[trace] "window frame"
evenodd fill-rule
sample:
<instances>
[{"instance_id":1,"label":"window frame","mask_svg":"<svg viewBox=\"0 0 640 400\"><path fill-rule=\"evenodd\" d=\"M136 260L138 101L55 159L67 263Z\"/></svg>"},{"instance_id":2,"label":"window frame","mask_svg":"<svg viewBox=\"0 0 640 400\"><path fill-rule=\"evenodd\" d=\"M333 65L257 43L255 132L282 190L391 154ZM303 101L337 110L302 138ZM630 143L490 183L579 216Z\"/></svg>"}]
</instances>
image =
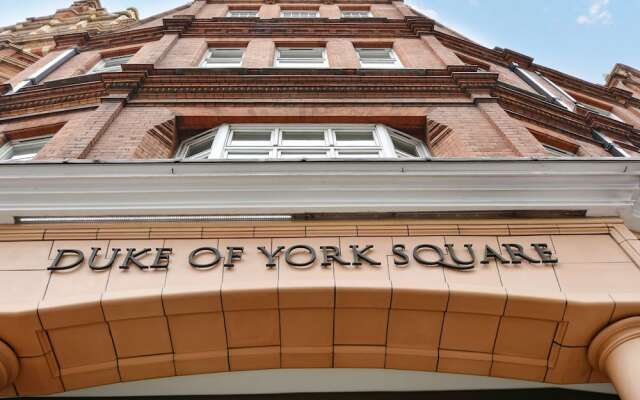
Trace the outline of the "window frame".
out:
<instances>
[{"instance_id":1,"label":"window frame","mask_svg":"<svg viewBox=\"0 0 640 400\"><path fill-rule=\"evenodd\" d=\"M573 158L577 157L577 154L546 143L541 143L541 144L549 156L549 157L556 158Z\"/></svg>"},{"instance_id":2,"label":"window frame","mask_svg":"<svg viewBox=\"0 0 640 400\"><path fill-rule=\"evenodd\" d=\"M135 53L120 55L116 56L102 57L100 61L93 66L86 74L109 73L118 72L122 72L122 65L126 64L134 57ZM107 67L106 64L111 60L122 58L126 59L125 61L117 65Z\"/></svg>"},{"instance_id":3,"label":"window frame","mask_svg":"<svg viewBox=\"0 0 640 400\"><path fill-rule=\"evenodd\" d=\"M233 68L242 67L244 59L246 52L246 47L209 47L206 52L200 64L200 68ZM208 60L212 58L213 52L219 50L241 50L242 53L238 62L230 63L209 63Z\"/></svg>"},{"instance_id":4,"label":"window frame","mask_svg":"<svg viewBox=\"0 0 640 400\"><path fill-rule=\"evenodd\" d=\"M273 64L275 68L329 68L329 65L326 48L324 47L300 47L280 46L276 46L274 60ZM296 59L283 60L282 54L282 50L296 50L317 49L321 49L321 63L314 63L304 62L307 61L303 58L296 58L301 62L295 62L291 61Z\"/></svg>"},{"instance_id":5,"label":"window frame","mask_svg":"<svg viewBox=\"0 0 640 400\"><path fill-rule=\"evenodd\" d=\"M230 18L259 18L259 9L229 9L226 14L225 17ZM235 13L250 13L248 12L255 14L251 16L237 15L232 15Z\"/></svg>"},{"instance_id":6,"label":"window frame","mask_svg":"<svg viewBox=\"0 0 640 400\"><path fill-rule=\"evenodd\" d=\"M198 160L219 160L240 159L249 161L266 160L297 161L305 159L327 160L368 159L382 160L395 159L403 160L412 159L427 159L430 155L426 144L411 136L384 125L378 124L223 124L181 142L175 155L175 159ZM306 146L302 143L288 144L283 143L283 133L292 132L323 132L324 140L323 145L316 142ZM234 143L234 133L243 131L269 132L269 139L259 144L254 143L246 145ZM374 142L360 143L340 143L337 139L337 132L357 132L371 131ZM205 150L187 158L189 148L207 141L211 141L211 149L207 155ZM414 146L417 156L411 155L395 147L394 140ZM266 157L229 157L235 154L262 154ZM375 154L375 155L358 157L359 154ZM294 155L289 158L287 154ZM296 157L297 152L300 156Z\"/></svg>"},{"instance_id":7,"label":"window frame","mask_svg":"<svg viewBox=\"0 0 640 400\"><path fill-rule=\"evenodd\" d=\"M282 18L297 18L304 19L319 18L320 16L319 10L293 10L281 9L279 13L279 17ZM286 13L309 13L309 14L313 13L313 15L303 16L287 16L283 15Z\"/></svg>"},{"instance_id":8,"label":"window frame","mask_svg":"<svg viewBox=\"0 0 640 400\"><path fill-rule=\"evenodd\" d=\"M340 10L341 14L341 18L372 18L373 16L371 11L369 10ZM345 16L345 13L364 13L367 15L357 16Z\"/></svg>"},{"instance_id":9,"label":"window frame","mask_svg":"<svg viewBox=\"0 0 640 400\"><path fill-rule=\"evenodd\" d=\"M45 135L31 138L10 140L0 147L0 162L13 161L11 162L28 161L33 160L37 155L53 136L54 135ZM31 158L23 158L13 159L16 150L28 151L32 149L36 150Z\"/></svg>"},{"instance_id":10,"label":"window frame","mask_svg":"<svg viewBox=\"0 0 640 400\"><path fill-rule=\"evenodd\" d=\"M405 68L397 54L392 47L356 47L355 49L358 56L359 63L361 68L368 69L400 69ZM380 50L382 49L387 50L391 58L391 62L387 63L364 63L363 60L361 51L374 50Z\"/></svg>"}]
</instances>

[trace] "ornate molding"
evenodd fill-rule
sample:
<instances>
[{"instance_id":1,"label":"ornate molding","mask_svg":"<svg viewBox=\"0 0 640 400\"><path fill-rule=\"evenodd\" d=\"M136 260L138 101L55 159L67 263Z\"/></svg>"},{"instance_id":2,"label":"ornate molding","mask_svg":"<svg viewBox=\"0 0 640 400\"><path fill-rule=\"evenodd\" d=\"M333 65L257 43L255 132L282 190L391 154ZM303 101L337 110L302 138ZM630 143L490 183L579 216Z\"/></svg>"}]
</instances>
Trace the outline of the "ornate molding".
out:
<instances>
[{"instance_id":1,"label":"ornate molding","mask_svg":"<svg viewBox=\"0 0 640 400\"><path fill-rule=\"evenodd\" d=\"M607 327L596 336L589 347L588 354L589 361L593 368L600 371L606 371L606 361L610 354L619 346L629 341L640 339L640 317L632 317L617 322Z\"/></svg>"}]
</instances>

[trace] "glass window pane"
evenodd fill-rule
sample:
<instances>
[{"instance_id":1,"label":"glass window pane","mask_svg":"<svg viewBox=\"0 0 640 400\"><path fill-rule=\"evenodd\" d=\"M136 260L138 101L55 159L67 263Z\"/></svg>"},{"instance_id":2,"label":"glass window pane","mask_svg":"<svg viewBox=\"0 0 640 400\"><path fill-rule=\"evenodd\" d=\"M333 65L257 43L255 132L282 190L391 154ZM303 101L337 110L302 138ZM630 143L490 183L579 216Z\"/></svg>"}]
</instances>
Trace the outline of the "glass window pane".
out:
<instances>
[{"instance_id":1,"label":"glass window pane","mask_svg":"<svg viewBox=\"0 0 640 400\"><path fill-rule=\"evenodd\" d=\"M337 145L348 146L372 146L376 145L376 142L374 134L372 131L335 131L336 143Z\"/></svg>"},{"instance_id":2,"label":"glass window pane","mask_svg":"<svg viewBox=\"0 0 640 400\"><path fill-rule=\"evenodd\" d=\"M271 131L249 130L236 130L232 132L230 144L233 146L245 146L266 145L270 146L272 144L271 139Z\"/></svg>"},{"instance_id":3,"label":"glass window pane","mask_svg":"<svg viewBox=\"0 0 640 400\"><path fill-rule=\"evenodd\" d=\"M227 15L228 17L245 18L257 17L258 15L258 11L256 10L230 10Z\"/></svg>"},{"instance_id":4,"label":"glass window pane","mask_svg":"<svg viewBox=\"0 0 640 400\"><path fill-rule=\"evenodd\" d=\"M419 157L419 153L417 148L414 144L401 140L396 137L392 136L391 139L396 151L398 151L413 157Z\"/></svg>"},{"instance_id":5,"label":"glass window pane","mask_svg":"<svg viewBox=\"0 0 640 400\"><path fill-rule=\"evenodd\" d=\"M192 157L201 153L210 151L214 139L215 138L211 137L207 139L200 141L188 146L187 151L185 154L186 158Z\"/></svg>"},{"instance_id":6,"label":"glass window pane","mask_svg":"<svg viewBox=\"0 0 640 400\"><path fill-rule=\"evenodd\" d=\"M300 146L325 145L325 136L324 131L295 131L282 131L281 136L282 141L282 145L287 146Z\"/></svg>"}]
</instances>

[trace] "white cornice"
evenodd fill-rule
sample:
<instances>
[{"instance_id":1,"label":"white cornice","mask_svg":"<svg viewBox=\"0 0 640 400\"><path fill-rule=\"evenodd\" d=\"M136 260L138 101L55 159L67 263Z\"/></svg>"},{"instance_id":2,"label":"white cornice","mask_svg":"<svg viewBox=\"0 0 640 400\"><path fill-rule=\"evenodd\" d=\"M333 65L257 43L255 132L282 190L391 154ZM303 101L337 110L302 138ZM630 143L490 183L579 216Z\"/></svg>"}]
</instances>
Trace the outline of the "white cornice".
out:
<instances>
[{"instance_id":1,"label":"white cornice","mask_svg":"<svg viewBox=\"0 0 640 400\"><path fill-rule=\"evenodd\" d=\"M618 159L545 160L524 159L482 160L374 161L243 162L184 162L164 161L142 162L48 162L0 165L0 223L12 223L17 216L158 215L177 214L282 214L322 212L481 211L520 210L586 210L590 216L621 216L632 229L640 229L640 206L635 205L640 191L640 160Z\"/></svg>"}]
</instances>

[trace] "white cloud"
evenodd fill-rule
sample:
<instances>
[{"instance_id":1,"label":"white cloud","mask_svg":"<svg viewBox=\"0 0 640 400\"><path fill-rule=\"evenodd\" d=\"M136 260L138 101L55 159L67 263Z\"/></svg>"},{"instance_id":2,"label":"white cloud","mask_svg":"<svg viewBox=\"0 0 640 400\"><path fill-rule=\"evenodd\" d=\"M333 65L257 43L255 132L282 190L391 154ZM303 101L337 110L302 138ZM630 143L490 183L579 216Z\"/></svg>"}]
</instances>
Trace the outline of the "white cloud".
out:
<instances>
[{"instance_id":1,"label":"white cloud","mask_svg":"<svg viewBox=\"0 0 640 400\"><path fill-rule=\"evenodd\" d=\"M611 13L608 9L609 4L611 0L594 0L589 8L587 13L577 17L577 24L610 24L613 18Z\"/></svg>"}]
</instances>

